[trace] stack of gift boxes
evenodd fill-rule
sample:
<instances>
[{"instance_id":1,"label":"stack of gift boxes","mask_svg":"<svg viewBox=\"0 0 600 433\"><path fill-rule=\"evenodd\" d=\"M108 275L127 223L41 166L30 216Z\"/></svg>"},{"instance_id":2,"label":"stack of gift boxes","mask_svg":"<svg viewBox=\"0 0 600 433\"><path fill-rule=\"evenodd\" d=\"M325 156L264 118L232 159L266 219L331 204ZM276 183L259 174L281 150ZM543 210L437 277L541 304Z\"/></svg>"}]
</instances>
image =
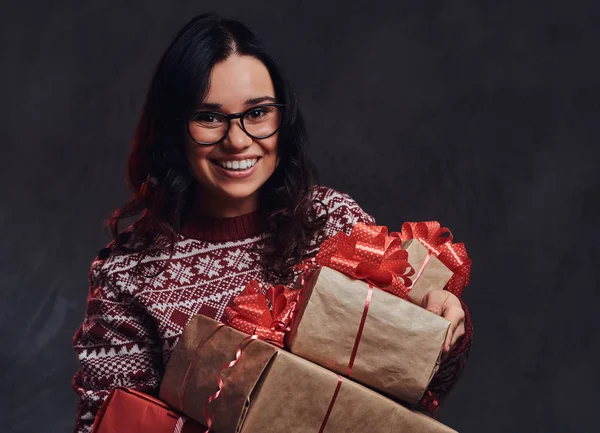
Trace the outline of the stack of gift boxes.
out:
<instances>
[{"instance_id":1,"label":"stack of gift boxes","mask_svg":"<svg viewBox=\"0 0 600 433\"><path fill-rule=\"evenodd\" d=\"M213 433L374 432L449 432L456 431L414 409L438 368L450 322L417 305L429 290L452 287L459 292L468 280L468 274L459 268L470 263L465 253L457 260L456 248L461 255L465 246L452 243L447 231L434 223L406 223L401 233L388 234L386 227L358 224L349 236L339 234L323 243L318 256L297 266L301 273L295 287L270 287L266 292L255 282L251 283L226 311L229 327L204 316L195 316L186 328L170 359L160 389L160 399L210 429Z\"/></svg>"}]
</instances>

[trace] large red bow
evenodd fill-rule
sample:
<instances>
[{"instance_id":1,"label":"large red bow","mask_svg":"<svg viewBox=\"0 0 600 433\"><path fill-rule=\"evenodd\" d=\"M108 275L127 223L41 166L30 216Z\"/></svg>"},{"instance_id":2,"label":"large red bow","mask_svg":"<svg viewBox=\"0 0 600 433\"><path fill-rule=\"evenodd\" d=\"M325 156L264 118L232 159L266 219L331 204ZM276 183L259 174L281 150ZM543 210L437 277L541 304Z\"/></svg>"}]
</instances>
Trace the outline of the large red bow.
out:
<instances>
[{"instance_id":1,"label":"large red bow","mask_svg":"<svg viewBox=\"0 0 600 433\"><path fill-rule=\"evenodd\" d=\"M466 249L463 243L452 244L453 236L449 229L445 227L441 227L439 222L435 221L428 221L424 222L408 222L403 224L401 233L393 233L389 235L404 241L414 238L419 241L446 266L454 273L447 285L445 289L460 297L464 289L469 283L470 279L470 275L472 260L468 257Z\"/></svg>"},{"instance_id":2,"label":"large red bow","mask_svg":"<svg viewBox=\"0 0 600 433\"><path fill-rule=\"evenodd\" d=\"M362 223L357 223L349 236L341 232L323 242L316 257L318 264L335 269L355 279L364 280L386 291L402 298L406 299L411 281L408 277L415 272L408 262L408 253L402 249L402 243L400 239L388 236L388 229L384 226L373 226Z\"/></svg>"},{"instance_id":3,"label":"large red bow","mask_svg":"<svg viewBox=\"0 0 600 433\"><path fill-rule=\"evenodd\" d=\"M227 306L224 313L228 324L232 327L248 334L255 335L260 339L282 347L285 334L289 329L290 323L297 304L298 292L282 285L274 286L269 286L265 296L262 292L262 287L257 281L252 280L240 295L234 298L232 307Z\"/></svg>"}]
</instances>

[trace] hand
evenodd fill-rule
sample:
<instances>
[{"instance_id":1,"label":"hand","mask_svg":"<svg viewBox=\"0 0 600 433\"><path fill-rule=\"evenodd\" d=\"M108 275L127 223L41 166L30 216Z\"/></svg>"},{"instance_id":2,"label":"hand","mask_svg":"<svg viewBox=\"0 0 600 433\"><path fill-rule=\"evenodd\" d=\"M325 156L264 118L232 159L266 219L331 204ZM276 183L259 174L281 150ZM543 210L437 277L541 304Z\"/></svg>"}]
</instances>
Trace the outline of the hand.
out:
<instances>
[{"instance_id":1,"label":"hand","mask_svg":"<svg viewBox=\"0 0 600 433\"><path fill-rule=\"evenodd\" d=\"M443 356L445 358L455 346L458 341L465 333L465 313L459 299L453 294L445 290L436 289L429 292L423 297L421 306L434 314L439 315L450 321L451 323L444 345Z\"/></svg>"}]
</instances>

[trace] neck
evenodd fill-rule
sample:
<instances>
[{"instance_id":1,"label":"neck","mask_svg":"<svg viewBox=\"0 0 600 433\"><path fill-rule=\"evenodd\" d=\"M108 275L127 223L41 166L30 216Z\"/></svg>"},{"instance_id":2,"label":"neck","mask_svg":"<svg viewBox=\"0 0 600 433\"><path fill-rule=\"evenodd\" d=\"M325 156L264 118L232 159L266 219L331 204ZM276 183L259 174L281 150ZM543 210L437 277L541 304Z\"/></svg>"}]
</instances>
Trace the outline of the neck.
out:
<instances>
[{"instance_id":1,"label":"neck","mask_svg":"<svg viewBox=\"0 0 600 433\"><path fill-rule=\"evenodd\" d=\"M196 192L190 211L184 219L180 233L185 236L205 241L220 242L238 240L258 235L263 230L258 212L258 194L241 200L224 199Z\"/></svg>"},{"instance_id":2,"label":"neck","mask_svg":"<svg viewBox=\"0 0 600 433\"><path fill-rule=\"evenodd\" d=\"M250 196L238 199L227 197L228 198L208 194L200 191L196 196L196 200L193 213L197 216L207 217L216 219L231 218L255 212L258 208L258 191Z\"/></svg>"}]
</instances>

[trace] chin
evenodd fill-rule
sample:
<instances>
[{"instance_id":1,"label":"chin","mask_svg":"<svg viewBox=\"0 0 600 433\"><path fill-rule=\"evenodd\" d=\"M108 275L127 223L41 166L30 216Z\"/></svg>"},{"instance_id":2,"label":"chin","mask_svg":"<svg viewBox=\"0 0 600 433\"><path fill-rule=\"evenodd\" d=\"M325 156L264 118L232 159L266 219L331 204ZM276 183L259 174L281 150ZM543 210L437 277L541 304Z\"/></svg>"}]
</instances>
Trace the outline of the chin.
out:
<instances>
[{"instance_id":1,"label":"chin","mask_svg":"<svg viewBox=\"0 0 600 433\"><path fill-rule=\"evenodd\" d=\"M248 198L257 193L260 186L258 185L241 185L239 186L234 186L222 189L222 195L228 198L236 200L242 200Z\"/></svg>"}]
</instances>

